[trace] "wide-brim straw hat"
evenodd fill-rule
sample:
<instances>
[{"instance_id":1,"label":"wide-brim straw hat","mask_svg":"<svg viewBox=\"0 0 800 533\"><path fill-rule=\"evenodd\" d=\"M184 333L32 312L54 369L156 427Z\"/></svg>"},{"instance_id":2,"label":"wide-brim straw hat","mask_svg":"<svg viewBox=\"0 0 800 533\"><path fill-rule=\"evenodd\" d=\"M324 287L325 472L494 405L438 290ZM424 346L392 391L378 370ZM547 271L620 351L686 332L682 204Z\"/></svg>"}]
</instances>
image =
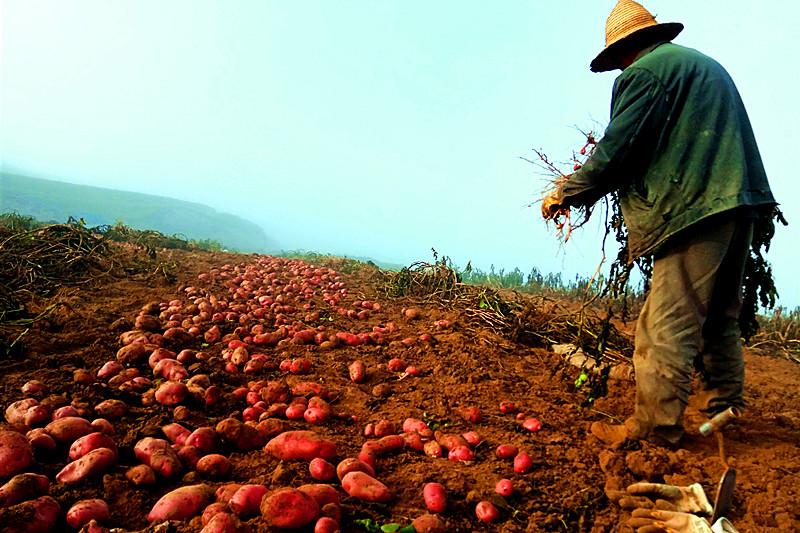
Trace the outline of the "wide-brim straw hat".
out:
<instances>
[{"instance_id":1,"label":"wide-brim straw hat","mask_svg":"<svg viewBox=\"0 0 800 533\"><path fill-rule=\"evenodd\" d=\"M619 0L607 20L606 27L606 47L591 63L590 67L593 72L603 72L613 70L620 67L615 60L614 53L622 48L627 44L640 43L645 46L660 41L672 41L685 27L680 23L658 23L653 15L640 4L632 0Z\"/></svg>"}]
</instances>

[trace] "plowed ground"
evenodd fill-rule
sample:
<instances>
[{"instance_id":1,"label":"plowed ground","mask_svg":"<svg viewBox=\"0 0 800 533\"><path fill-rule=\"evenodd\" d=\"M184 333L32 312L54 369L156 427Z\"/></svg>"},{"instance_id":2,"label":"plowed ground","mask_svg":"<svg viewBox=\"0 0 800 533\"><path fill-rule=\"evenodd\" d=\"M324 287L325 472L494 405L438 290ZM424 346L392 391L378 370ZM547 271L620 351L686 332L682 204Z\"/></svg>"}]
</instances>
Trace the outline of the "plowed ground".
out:
<instances>
[{"instance_id":1,"label":"plowed ground","mask_svg":"<svg viewBox=\"0 0 800 533\"><path fill-rule=\"evenodd\" d=\"M624 531L625 514L606 498L606 490L623 489L628 483L644 479L682 484L700 482L712 501L722 469L715 441L690 434L681 450L673 451L645 444L611 451L586 434L591 420L622 420L633 408L634 382L610 381L609 394L585 408L583 395L573 389L577 371L548 350L515 344L476 324L458 311L433 303L379 297L369 269L340 276L350 291L341 304L351 307L364 298L380 302L381 308L362 321L333 313L323 324L331 331L370 331L373 326L394 322L399 330L386 336L388 342L430 333L435 341L346 347L323 351L316 346L285 346L261 350L278 362L286 357L307 356L314 364L306 379L322 383L336 394L335 409L351 413L357 419L335 419L315 430L336 440L340 457L356 455L365 439L362 433L366 423L387 419L399 426L406 417L425 418L452 432L477 431L483 439L473 465L432 458L408 449L379 458L377 477L393 489L394 499L390 504L367 504L348 497L340 488L344 513L342 531L362 531L353 520L371 518L380 524L395 522L406 524L424 512L422 485L433 480L446 486L449 499L443 518L449 531ZM111 527L133 532L150 527L145 517L160 495L182 483L197 480L197 473L187 473L184 481L163 482L150 488L133 487L124 477L125 470L136 463L131 446L144 436L161 436L159 427L172 421L172 409L161 405L142 406L138 395L118 393L102 383L79 385L73 382L73 371L82 367L94 371L116 355L120 332L130 329L136 314L146 302L185 299L184 286L196 285L220 296L227 296L223 283L198 283L197 275L227 263L253 261L251 256L174 253L180 271L176 283L156 282L152 277L109 280L100 285L65 290L45 303L59 304L48 320L37 323L25 337L26 350L22 358L0 361L0 404L2 408L23 397L19 389L29 379L39 379L53 392L91 405L110 397L124 399L132 408L115 426L121 460L106 475L69 487L53 482L50 491L64 511L78 499L102 497L111 505ZM749 353L747 363L747 416L726 434L727 449L738 475L732 519L740 531L800 531L800 367L784 360ZM235 466L228 482L263 483L272 488L312 482L306 462L280 462L260 449L243 453L224 448ZM254 377L223 372L220 358L211 358L197 370L208 374L227 393L220 404L208 409L190 403L189 428L211 425L246 406L229 393ZM514 481L515 494L506 499L500 522L486 526L475 519L475 503L492 496L495 483L503 477ZM497 459L493 452L500 443L513 443L533 456L535 468L527 474L514 474L510 461ZM515 402L523 412L541 419L542 430L532 433L524 430L512 415L499 413L498 404L503 400ZM53 478L66 461L66 450L36 459L33 470ZM422 371L418 378L388 371L385 364L393 357L402 358ZM368 381L359 385L348 380L347 365L356 358L366 362ZM484 418L476 424L465 422L454 411L460 406L479 406ZM198 519L173 526L171 530L200 531ZM420 309L420 319L406 320L400 311L407 306ZM253 531L271 531L260 517L248 522ZM260 379L282 379L284 373L274 369L256 377ZM438 331L432 322L448 318L454 326ZM218 357L224 346L220 342L203 349ZM309 428L307 422L287 422L289 428ZM698 425L689 408L687 426ZM325 303L315 300L318 309L326 311ZM69 530L62 521L58 530Z\"/></svg>"}]
</instances>

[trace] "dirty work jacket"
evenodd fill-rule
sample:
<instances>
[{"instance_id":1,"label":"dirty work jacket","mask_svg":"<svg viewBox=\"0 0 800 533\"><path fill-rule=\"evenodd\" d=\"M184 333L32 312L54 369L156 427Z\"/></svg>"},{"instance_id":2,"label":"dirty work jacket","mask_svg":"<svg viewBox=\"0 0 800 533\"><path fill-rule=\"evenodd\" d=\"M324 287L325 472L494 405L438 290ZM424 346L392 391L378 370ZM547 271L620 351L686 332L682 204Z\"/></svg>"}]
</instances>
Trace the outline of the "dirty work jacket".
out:
<instances>
[{"instance_id":1,"label":"dirty work jacket","mask_svg":"<svg viewBox=\"0 0 800 533\"><path fill-rule=\"evenodd\" d=\"M610 123L587 163L568 179L562 190L566 205L591 205L612 190L618 190L622 212L627 227L630 260L653 253L670 236L712 215L738 207L775 204L748 117L733 81L720 64L695 50L670 43L661 43L643 52L614 82Z\"/></svg>"}]
</instances>

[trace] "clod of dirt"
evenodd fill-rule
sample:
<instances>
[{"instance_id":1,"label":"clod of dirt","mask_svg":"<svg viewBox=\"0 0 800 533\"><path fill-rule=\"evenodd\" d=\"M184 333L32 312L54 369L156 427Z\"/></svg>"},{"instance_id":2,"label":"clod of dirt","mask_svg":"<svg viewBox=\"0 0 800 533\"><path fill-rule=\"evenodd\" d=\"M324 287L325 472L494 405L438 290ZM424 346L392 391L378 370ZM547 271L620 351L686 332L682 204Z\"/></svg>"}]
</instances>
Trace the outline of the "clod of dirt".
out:
<instances>
[{"instance_id":1,"label":"clod of dirt","mask_svg":"<svg viewBox=\"0 0 800 533\"><path fill-rule=\"evenodd\" d=\"M385 398L389 397L393 393L391 385L384 383L377 385L373 387L372 391L372 395L378 398Z\"/></svg>"},{"instance_id":2,"label":"clod of dirt","mask_svg":"<svg viewBox=\"0 0 800 533\"><path fill-rule=\"evenodd\" d=\"M625 462L629 470L638 478L651 481L658 481L665 475L670 474L672 466L669 457L668 452L654 447L648 447L641 450L626 454Z\"/></svg>"}]
</instances>

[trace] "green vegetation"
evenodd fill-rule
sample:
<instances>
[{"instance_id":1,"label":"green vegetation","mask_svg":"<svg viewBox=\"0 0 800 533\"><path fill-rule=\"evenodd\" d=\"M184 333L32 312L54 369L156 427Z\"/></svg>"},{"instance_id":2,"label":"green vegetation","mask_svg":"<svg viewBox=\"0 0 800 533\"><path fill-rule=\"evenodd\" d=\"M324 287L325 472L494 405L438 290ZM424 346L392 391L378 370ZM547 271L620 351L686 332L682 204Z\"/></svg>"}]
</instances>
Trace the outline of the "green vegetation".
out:
<instances>
[{"instance_id":1,"label":"green vegetation","mask_svg":"<svg viewBox=\"0 0 800 533\"><path fill-rule=\"evenodd\" d=\"M130 228L142 231L155 230L164 235L178 235L182 240L199 242L206 240L219 243L228 250L234 251L268 253L276 250L277 245L267 237L263 229L253 223L231 214L219 212L207 206L158 196L67 183L2 173L0 177L0 212L12 212L23 213L41 221L62 221L72 217L83 221L87 227L115 225L120 219Z\"/></svg>"}]
</instances>

